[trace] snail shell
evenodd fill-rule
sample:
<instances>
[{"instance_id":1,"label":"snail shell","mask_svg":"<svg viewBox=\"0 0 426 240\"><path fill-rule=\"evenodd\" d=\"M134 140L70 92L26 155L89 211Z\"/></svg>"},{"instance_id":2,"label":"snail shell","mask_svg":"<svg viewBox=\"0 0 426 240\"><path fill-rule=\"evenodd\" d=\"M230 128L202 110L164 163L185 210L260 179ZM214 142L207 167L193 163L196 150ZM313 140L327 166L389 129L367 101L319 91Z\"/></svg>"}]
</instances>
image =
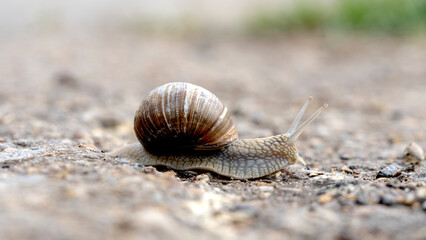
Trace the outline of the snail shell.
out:
<instances>
[{"instance_id":1,"label":"snail shell","mask_svg":"<svg viewBox=\"0 0 426 240\"><path fill-rule=\"evenodd\" d=\"M236 129L227 109L217 97L209 91L201 87L189 83L181 82L176 82L163 85L155 89L141 102L135 115L134 124L134 130L139 141L149 152L170 152L182 150L209 150L220 149L234 142L238 137Z\"/></svg>"}]
</instances>

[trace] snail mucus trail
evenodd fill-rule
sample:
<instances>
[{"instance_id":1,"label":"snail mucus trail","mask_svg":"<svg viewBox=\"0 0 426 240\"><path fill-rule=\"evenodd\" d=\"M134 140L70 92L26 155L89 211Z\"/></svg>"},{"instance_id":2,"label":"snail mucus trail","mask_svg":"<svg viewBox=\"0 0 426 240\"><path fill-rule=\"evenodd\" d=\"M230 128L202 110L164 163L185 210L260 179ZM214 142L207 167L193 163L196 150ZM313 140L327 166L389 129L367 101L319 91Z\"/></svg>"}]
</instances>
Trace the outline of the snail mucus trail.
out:
<instances>
[{"instance_id":1,"label":"snail mucus trail","mask_svg":"<svg viewBox=\"0 0 426 240\"><path fill-rule=\"evenodd\" d=\"M134 124L134 129L139 142L125 146L109 153L111 156L125 157L145 165L158 165L167 166L177 170L201 169L210 171L236 179L252 179L269 175L297 162L305 163L298 153L295 143L303 131L328 105L324 105L301 124L301 119L312 97L309 97L295 118L290 128L286 133L270 137L250 139L239 139L233 122L227 109L216 96L204 88L186 82L175 82L166 84L155 89L141 102L135 115Z\"/></svg>"}]
</instances>

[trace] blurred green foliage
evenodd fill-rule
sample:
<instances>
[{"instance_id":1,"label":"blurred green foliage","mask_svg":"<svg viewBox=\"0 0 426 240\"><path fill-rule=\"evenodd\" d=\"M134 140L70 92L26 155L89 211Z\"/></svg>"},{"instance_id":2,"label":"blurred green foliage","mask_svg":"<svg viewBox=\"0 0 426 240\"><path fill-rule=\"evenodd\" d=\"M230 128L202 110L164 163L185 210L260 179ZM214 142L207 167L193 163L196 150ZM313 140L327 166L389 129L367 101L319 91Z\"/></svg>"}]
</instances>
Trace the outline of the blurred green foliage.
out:
<instances>
[{"instance_id":1,"label":"blurred green foliage","mask_svg":"<svg viewBox=\"0 0 426 240\"><path fill-rule=\"evenodd\" d=\"M250 18L248 22L249 31L256 34L286 33L291 32L318 31L363 32L377 34L389 34L426 33L426 0L338 0L327 5L314 1L303 0L295 2L292 6L284 8L274 9L264 9L256 11Z\"/></svg>"}]
</instances>

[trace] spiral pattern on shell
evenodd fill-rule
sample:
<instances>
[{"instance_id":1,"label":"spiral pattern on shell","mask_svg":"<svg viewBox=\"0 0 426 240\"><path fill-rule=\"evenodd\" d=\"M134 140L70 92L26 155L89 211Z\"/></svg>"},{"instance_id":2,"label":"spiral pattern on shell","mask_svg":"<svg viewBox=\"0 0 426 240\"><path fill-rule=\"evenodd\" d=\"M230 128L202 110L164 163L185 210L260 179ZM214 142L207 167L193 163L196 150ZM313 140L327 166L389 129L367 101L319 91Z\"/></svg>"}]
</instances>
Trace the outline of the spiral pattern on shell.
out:
<instances>
[{"instance_id":1,"label":"spiral pattern on shell","mask_svg":"<svg viewBox=\"0 0 426 240\"><path fill-rule=\"evenodd\" d=\"M237 132L233 122L227 109L215 95L203 88L189 83L179 82L175 82L166 84L155 89L141 102L135 115L134 124L134 129L137 137L146 150L153 152L165 153L180 150L209 150L220 149L230 144L238 138Z\"/></svg>"}]
</instances>

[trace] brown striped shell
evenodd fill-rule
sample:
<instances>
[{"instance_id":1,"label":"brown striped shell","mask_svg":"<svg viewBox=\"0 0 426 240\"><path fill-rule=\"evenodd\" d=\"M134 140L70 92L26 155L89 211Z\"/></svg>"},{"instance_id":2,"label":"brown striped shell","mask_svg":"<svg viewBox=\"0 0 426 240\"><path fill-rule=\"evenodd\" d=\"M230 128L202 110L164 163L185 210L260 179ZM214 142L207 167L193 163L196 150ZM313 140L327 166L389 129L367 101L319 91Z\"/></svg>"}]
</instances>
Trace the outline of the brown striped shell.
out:
<instances>
[{"instance_id":1,"label":"brown striped shell","mask_svg":"<svg viewBox=\"0 0 426 240\"><path fill-rule=\"evenodd\" d=\"M237 132L227 109L214 94L203 88L189 83L181 82L175 82L166 84L155 89L141 102L135 115L134 124L134 129L137 137L146 150L153 152L165 153L177 150L209 150L220 149L230 144L238 138Z\"/></svg>"}]
</instances>

